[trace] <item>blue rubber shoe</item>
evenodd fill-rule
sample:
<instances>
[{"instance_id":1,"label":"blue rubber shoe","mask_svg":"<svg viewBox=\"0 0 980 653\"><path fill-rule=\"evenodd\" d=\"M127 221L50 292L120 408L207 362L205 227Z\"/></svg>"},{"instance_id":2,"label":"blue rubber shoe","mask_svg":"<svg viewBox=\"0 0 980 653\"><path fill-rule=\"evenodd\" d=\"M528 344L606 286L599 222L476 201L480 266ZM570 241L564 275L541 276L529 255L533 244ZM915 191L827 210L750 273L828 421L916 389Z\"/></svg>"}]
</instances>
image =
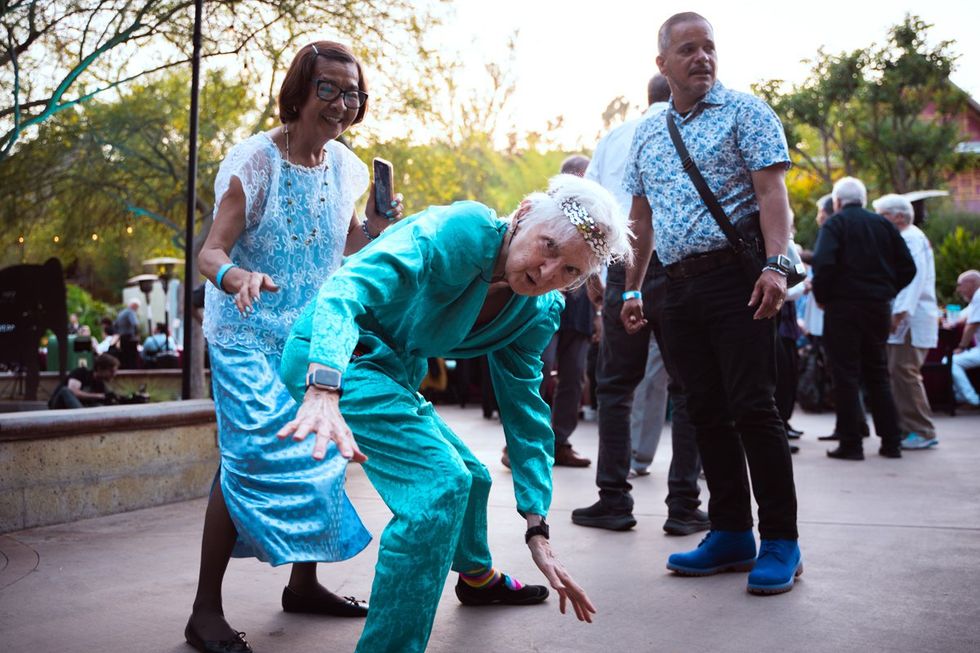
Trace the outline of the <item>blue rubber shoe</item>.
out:
<instances>
[{"instance_id":1,"label":"blue rubber shoe","mask_svg":"<svg viewBox=\"0 0 980 653\"><path fill-rule=\"evenodd\" d=\"M755 594L776 594L791 591L796 578L803 573L802 557L797 540L783 539L779 540L769 539L761 539L760 552L754 568L748 577L747 592Z\"/></svg>"},{"instance_id":2,"label":"blue rubber shoe","mask_svg":"<svg viewBox=\"0 0 980 653\"><path fill-rule=\"evenodd\" d=\"M695 550L669 555L667 569L686 576L705 576L728 571L752 571L756 558L756 548L753 532L750 528L744 531L730 531L710 530Z\"/></svg>"}]
</instances>

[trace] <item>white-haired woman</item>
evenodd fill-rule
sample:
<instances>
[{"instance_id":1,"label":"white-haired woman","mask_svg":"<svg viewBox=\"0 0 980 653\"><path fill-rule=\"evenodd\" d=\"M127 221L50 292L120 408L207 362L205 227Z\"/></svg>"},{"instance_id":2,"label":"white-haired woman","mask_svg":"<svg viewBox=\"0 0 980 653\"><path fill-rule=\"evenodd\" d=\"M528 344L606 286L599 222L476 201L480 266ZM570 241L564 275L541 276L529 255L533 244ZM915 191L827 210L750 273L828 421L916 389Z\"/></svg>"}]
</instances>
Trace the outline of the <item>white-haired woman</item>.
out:
<instances>
[{"instance_id":1,"label":"white-haired woman","mask_svg":"<svg viewBox=\"0 0 980 653\"><path fill-rule=\"evenodd\" d=\"M465 605L540 603L549 595L545 586L525 586L493 567L486 536L486 508L491 481L488 471L417 392L430 357L473 357L487 353L511 461L518 512L528 520L526 538L533 560L560 596L561 611L569 600L579 620L590 621L595 607L551 551L545 518L550 502L554 438L547 406L540 396L541 354L555 332L563 302L558 290L579 284L605 262L629 255L629 229L611 196L594 182L567 175L552 178L548 192L529 195L507 222L476 201L428 209L390 228L374 245L350 259L324 286L293 328L284 352L282 372L286 385L302 404L296 417L278 435L299 440L316 433L315 458L336 445L342 455L361 464L394 516L382 536L368 619L357 650L371 653L424 651L449 567L461 574L455 592Z\"/></svg>"}]
</instances>

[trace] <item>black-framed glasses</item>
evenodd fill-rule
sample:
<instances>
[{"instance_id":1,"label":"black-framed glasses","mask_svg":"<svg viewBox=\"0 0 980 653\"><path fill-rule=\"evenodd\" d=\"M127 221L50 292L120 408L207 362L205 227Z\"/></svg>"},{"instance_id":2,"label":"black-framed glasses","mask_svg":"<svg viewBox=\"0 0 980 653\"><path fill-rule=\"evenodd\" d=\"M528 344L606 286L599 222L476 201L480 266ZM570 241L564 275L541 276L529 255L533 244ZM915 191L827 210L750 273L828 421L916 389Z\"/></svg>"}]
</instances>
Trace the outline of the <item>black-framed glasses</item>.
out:
<instances>
[{"instance_id":1,"label":"black-framed glasses","mask_svg":"<svg viewBox=\"0 0 980 653\"><path fill-rule=\"evenodd\" d=\"M365 103L368 98L368 94L358 90L341 90L335 83L328 80L320 79L314 81L316 88L316 94L319 99L325 102L331 102L335 100L339 97L343 97L343 102L346 107L352 109L359 109Z\"/></svg>"}]
</instances>

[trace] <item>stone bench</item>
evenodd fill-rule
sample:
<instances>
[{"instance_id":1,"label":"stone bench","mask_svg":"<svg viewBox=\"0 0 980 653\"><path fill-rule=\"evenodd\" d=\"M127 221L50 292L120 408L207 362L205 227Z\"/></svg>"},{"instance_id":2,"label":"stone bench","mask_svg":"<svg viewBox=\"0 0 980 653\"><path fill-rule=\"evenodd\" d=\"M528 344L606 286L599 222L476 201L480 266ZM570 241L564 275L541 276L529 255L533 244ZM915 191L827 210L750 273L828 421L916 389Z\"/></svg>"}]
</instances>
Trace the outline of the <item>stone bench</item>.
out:
<instances>
[{"instance_id":1,"label":"stone bench","mask_svg":"<svg viewBox=\"0 0 980 653\"><path fill-rule=\"evenodd\" d=\"M212 400L191 400L64 410L43 410L0 414L0 533L122 512L207 495L218 465L215 412Z\"/></svg>"}]
</instances>

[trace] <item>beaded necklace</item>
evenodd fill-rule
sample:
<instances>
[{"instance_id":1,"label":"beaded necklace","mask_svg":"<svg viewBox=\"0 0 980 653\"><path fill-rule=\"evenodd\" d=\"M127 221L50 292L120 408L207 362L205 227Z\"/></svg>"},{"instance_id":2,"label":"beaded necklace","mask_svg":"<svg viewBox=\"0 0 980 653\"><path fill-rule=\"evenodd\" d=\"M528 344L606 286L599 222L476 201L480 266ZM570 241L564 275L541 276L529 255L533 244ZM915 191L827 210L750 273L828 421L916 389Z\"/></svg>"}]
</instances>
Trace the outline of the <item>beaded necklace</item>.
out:
<instances>
[{"instance_id":1,"label":"beaded necklace","mask_svg":"<svg viewBox=\"0 0 980 653\"><path fill-rule=\"evenodd\" d=\"M288 125L283 123L283 131L285 138L285 143L286 163L291 164L290 157L289 134ZM319 193L318 198L321 204L326 203L326 188L329 184L324 174L322 187L315 193ZM303 244L308 246L318 239L318 230L315 226L304 239ZM287 188L291 188L292 184L291 180L287 176L286 184ZM294 234L290 237L294 241L300 241L300 236ZM321 149L321 161L316 165L320 166L326 153ZM294 204L292 197L287 197L287 204L290 205ZM324 171L329 170L329 164L324 165ZM287 218L287 223L292 225L292 218Z\"/></svg>"}]
</instances>

